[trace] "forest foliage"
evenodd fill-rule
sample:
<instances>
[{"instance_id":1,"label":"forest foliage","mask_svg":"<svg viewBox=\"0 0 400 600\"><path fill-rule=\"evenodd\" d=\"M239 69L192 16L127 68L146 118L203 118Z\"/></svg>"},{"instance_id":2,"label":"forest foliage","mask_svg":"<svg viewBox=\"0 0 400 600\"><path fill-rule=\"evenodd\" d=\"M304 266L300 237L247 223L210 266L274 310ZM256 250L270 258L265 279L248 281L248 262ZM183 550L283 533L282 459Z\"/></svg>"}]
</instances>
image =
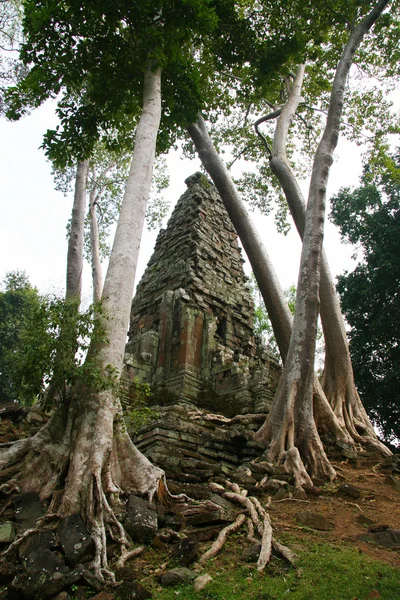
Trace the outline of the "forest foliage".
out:
<instances>
[{"instance_id":1,"label":"forest foliage","mask_svg":"<svg viewBox=\"0 0 400 600\"><path fill-rule=\"evenodd\" d=\"M349 336L352 360L356 382L364 404L374 421L388 440L400 439L400 409L399 400L400 378L400 182L399 152L380 157L379 170L374 163L367 163L360 187L353 189L343 189L331 199L332 205L330 218L339 228L343 241L354 245L357 264L353 271L342 274L338 279L337 288L341 298L342 309L350 327Z\"/></svg>"}]
</instances>

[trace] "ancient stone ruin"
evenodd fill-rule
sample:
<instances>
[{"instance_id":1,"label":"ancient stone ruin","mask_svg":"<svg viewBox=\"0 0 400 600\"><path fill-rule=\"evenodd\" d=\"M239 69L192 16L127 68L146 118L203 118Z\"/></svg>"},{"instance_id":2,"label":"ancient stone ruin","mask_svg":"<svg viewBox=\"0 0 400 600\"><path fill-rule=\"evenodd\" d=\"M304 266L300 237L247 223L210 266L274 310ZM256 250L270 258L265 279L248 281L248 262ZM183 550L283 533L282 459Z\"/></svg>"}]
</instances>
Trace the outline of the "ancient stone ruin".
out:
<instances>
[{"instance_id":1,"label":"ancient stone ruin","mask_svg":"<svg viewBox=\"0 0 400 600\"><path fill-rule=\"evenodd\" d=\"M186 180L188 189L177 203L166 229L160 232L153 255L139 284L132 306L128 344L126 348L124 384L127 401L135 395L137 381L150 383L152 393L151 400L158 417L144 426L134 441L152 460L163 467L170 478L188 481L201 481L215 473L215 465L229 470L260 455L260 448L251 438L251 431L260 425L270 407L280 373L279 364L254 337L254 306L242 266L244 262L236 233L216 189L200 172ZM219 418L207 419L207 413L220 414ZM236 416L235 425L229 420Z\"/></svg>"},{"instance_id":2,"label":"ancient stone ruin","mask_svg":"<svg viewBox=\"0 0 400 600\"><path fill-rule=\"evenodd\" d=\"M254 306L242 265L244 261L238 243L238 237L215 188L198 172L187 180L188 189L178 202L166 229L160 232L153 255L140 282L132 305L129 340L126 350L127 375L131 379L137 378L150 384L158 403L165 404L186 401L230 417L240 414L268 412L279 375L278 363L267 352L265 347L255 342L253 321Z\"/></svg>"}]
</instances>

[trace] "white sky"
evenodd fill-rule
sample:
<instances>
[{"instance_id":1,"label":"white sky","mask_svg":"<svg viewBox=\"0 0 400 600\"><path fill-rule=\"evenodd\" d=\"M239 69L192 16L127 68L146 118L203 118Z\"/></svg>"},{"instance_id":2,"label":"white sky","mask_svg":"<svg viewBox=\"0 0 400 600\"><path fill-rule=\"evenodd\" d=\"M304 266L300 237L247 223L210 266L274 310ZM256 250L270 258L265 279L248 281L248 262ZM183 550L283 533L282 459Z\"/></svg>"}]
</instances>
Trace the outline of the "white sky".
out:
<instances>
[{"instance_id":1,"label":"white sky","mask_svg":"<svg viewBox=\"0 0 400 600\"><path fill-rule=\"evenodd\" d=\"M31 281L43 293L55 291L62 292L65 284L66 255L67 251L65 229L72 208L72 196L65 197L54 189L50 166L40 148L45 129L56 126L56 119L51 104L46 104L18 122L12 123L0 119L0 193L1 211L0 234L0 280L11 270L25 270ZM273 217L253 216L284 288L296 283L300 252L300 243L294 228L286 238L276 232ZM345 185L357 185L361 171L361 161L357 147L341 140L338 147L336 160L332 168L328 190L328 197ZM341 245L336 229L327 221L325 240L325 247L334 277L352 266L350 247ZM165 195L171 200L171 207L185 190L184 179L200 168L200 161L180 160L174 152L169 159L171 186ZM143 238L136 281L140 278L150 257L157 233L145 230ZM90 300L91 291L90 270L87 264L84 274L84 295Z\"/></svg>"}]
</instances>

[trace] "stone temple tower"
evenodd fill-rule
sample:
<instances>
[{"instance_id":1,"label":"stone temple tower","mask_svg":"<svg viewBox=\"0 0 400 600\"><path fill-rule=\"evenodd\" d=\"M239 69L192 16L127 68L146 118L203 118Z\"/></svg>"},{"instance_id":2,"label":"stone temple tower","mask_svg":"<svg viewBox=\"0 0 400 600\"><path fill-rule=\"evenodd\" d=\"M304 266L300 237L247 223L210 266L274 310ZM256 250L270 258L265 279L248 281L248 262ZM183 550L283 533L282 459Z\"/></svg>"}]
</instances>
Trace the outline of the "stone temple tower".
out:
<instances>
[{"instance_id":1,"label":"stone temple tower","mask_svg":"<svg viewBox=\"0 0 400 600\"><path fill-rule=\"evenodd\" d=\"M215 188L200 172L185 180L189 188L179 200L165 230L160 231L154 251L139 285L132 305L129 336L126 352L124 378L129 389L129 382L136 379L150 383L155 403L162 404L189 402L229 417L239 414L268 412L280 373L279 365L255 339L253 327L254 306L242 266L244 261L238 243L238 237Z\"/></svg>"}]
</instances>

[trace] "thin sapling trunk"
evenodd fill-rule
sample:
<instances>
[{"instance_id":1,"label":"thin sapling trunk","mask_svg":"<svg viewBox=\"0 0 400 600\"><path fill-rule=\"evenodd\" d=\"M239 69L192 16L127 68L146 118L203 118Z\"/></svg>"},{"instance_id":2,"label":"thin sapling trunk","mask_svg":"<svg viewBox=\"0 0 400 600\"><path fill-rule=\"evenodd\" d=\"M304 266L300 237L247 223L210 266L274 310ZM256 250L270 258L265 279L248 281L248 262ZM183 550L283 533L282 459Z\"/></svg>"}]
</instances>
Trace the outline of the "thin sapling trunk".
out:
<instances>
[{"instance_id":1,"label":"thin sapling trunk","mask_svg":"<svg viewBox=\"0 0 400 600\"><path fill-rule=\"evenodd\" d=\"M92 279L93 297L93 302L96 303L100 302L102 293L103 282L102 281L102 271L100 255L99 227L97 217L97 184L95 171L93 168L93 186L90 192L89 199L90 238L91 256Z\"/></svg>"},{"instance_id":2,"label":"thin sapling trunk","mask_svg":"<svg viewBox=\"0 0 400 600\"><path fill-rule=\"evenodd\" d=\"M88 161L78 162L75 184L73 207L72 211L70 232L68 244L67 265L66 290L66 301L71 300L77 302L79 308L81 297L83 261L84 227L86 205L86 187L88 172Z\"/></svg>"}]
</instances>

